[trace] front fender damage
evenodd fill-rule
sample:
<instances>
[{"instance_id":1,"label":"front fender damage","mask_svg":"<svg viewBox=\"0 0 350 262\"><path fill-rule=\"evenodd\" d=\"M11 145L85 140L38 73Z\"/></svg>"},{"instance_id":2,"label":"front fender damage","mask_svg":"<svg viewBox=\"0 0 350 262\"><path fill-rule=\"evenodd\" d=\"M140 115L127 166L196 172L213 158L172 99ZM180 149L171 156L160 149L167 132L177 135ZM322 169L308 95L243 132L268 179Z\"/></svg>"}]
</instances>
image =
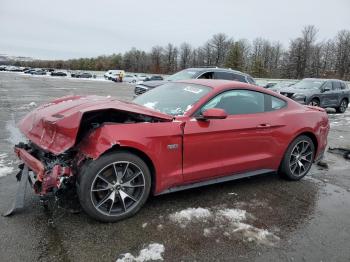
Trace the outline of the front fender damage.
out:
<instances>
[{"instance_id":1,"label":"front fender damage","mask_svg":"<svg viewBox=\"0 0 350 262\"><path fill-rule=\"evenodd\" d=\"M99 128L95 130L94 130L82 140L78 147L79 152L86 158L95 160L96 159L105 152L110 149L116 145L121 146L121 145L120 141L116 140L109 132L109 128L105 126L103 126Z\"/></svg>"}]
</instances>

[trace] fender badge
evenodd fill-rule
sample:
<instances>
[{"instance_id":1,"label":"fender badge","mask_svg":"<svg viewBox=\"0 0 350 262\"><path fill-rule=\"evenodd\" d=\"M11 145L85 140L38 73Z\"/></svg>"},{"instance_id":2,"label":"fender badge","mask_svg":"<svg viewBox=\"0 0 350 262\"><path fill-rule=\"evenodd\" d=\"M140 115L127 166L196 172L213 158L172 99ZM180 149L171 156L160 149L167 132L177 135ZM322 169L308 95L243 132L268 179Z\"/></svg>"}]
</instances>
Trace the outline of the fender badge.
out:
<instances>
[{"instance_id":1,"label":"fender badge","mask_svg":"<svg viewBox=\"0 0 350 262\"><path fill-rule=\"evenodd\" d=\"M178 144L169 144L168 146L167 144L167 148L170 150L174 150L178 148Z\"/></svg>"}]
</instances>

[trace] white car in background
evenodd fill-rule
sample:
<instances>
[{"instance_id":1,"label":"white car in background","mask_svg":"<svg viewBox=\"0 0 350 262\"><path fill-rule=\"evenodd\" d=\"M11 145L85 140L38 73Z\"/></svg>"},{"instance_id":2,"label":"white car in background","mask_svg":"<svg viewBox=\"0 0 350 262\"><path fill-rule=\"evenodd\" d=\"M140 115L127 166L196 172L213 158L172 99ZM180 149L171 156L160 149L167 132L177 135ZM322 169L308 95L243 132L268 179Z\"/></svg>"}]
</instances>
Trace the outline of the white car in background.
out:
<instances>
[{"instance_id":1,"label":"white car in background","mask_svg":"<svg viewBox=\"0 0 350 262\"><path fill-rule=\"evenodd\" d=\"M139 81L143 81L149 76L145 75L137 75L138 82Z\"/></svg>"},{"instance_id":2,"label":"white car in background","mask_svg":"<svg viewBox=\"0 0 350 262\"><path fill-rule=\"evenodd\" d=\"M121 72L125 75L125 71L123 70L109 70L104 74L104 78L109 80L113 80L115 81Z\"/></svg>"},{"instance_id":3,"label":"white car in background","mask_svg":"<svg viewBox=\"0 0 350 262\"><path fill-rule=\"evenodd\" d=\"M131 83L135 83L139 80L138 79L136 75L126 74L125 74L123 78L123 82Z\"/></svg>"}]
</instances>

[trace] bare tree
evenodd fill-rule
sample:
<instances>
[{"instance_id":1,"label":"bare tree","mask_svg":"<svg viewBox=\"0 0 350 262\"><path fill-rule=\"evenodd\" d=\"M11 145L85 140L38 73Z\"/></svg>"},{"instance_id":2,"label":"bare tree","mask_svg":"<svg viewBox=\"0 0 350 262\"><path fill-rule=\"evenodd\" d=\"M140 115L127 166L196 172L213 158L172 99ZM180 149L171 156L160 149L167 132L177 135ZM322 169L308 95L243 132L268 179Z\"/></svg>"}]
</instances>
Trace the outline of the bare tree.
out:
<instances>
[{"instance_id":1,"label":"bare tree","mask_svg":"<svg viewBox=\"0 0 350 262\"><path fill-rule=\"evenodd\" d=\"M181 44L180 49L180 67L181 69L185 69L185 68L189 67L191 59L192 49L191 45L185 42L186 43Z\"/></svg>"},{"instance_id":2,"label":"bare tree","mask_svg":"<svg viewBox=\"0 0 350 262\"><path fill-rule=\"evenodd\" d=\"M222 33L219 33L214 35L210 41L208 42L211 48L212 48L213 62L216 66L220 66L224 65L226 55L229 49L230 45L232 41L228 38L226 34Z\"/></svg>"},{"instance_id":3,"label":"bare tree","mask_svg":"<svg viewBox=\"0 0 350 262\"><path fill-rule=\"evenodd\" d=\"M336 61L337 73L340 78L345 78L349 79L350 77L350 31L348 30L342 30L337 34L336 39Z\"/></svg>"},{"instance_id":4,"label":"bare tree","mask_svg":"<svg viewBox=\"0 0 350 262\"><path fill-rule=\"evenodd\" d=\"M151 58L151 72L154 73L162 73L162 58L163 48L159 46L153 46L151 52L150 56Z\"/></svg>"},{"instance_id":5,"label":"bare tree","mask_svg":"<svg viewBox=\"0 0 350 262\"><path fill-rule=\"evenodd\" d=\"M168 73L172 73L176 71L177 70L178 58L178 51L176 47L173 44L169 43L164 49L164 64L165 72Z\"/></svg>"}]
</instances>

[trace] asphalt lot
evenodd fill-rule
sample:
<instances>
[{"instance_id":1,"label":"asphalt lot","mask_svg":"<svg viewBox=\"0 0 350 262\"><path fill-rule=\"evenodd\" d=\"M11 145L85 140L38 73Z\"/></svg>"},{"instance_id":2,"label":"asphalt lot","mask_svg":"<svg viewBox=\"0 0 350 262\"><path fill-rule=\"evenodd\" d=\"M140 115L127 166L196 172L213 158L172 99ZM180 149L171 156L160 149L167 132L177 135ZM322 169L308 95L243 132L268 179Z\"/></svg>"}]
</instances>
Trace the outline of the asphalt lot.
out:
<instances>
[{"instance_id":1,"label":"asphalt lot","mask_svg":"<svg viewBox=\"0 0 350 262\"><path fill-rule=\"evenodd\" d=\"M83 213L72 214L63 209L44 211L36 197L28 187L25 210L11 218L0 217L0 261L115 261L127 252L137 257L140 251L155 242L164 246L162 256L165 261L350 261L350 162L335 154L327 153L325 160L329 166L328 170L314 165L307 178L297 182L284 181L273 174L150 198L143 209L133 218L112 224L104 224L94 221ZM71 79L35 76L26 76L19 73L10 73L0 72L0 143L0 168L8 168L9 175L0 177L0 213L5 212L12 202L16 188L16 160L12 150L13 144L22 139L14 124L34 107L57 97L73 94L88 94L109 95L128 100L132 97L133 89L131 85L110 82L106 81ZM343 115L330 113L331 127L329 142L330 147L344 147L350 149L350 109ZM225 216L229 210L239 212L242 216ZM190 213L196 217L182 216Z\"/></svg>"}]
</instances>

